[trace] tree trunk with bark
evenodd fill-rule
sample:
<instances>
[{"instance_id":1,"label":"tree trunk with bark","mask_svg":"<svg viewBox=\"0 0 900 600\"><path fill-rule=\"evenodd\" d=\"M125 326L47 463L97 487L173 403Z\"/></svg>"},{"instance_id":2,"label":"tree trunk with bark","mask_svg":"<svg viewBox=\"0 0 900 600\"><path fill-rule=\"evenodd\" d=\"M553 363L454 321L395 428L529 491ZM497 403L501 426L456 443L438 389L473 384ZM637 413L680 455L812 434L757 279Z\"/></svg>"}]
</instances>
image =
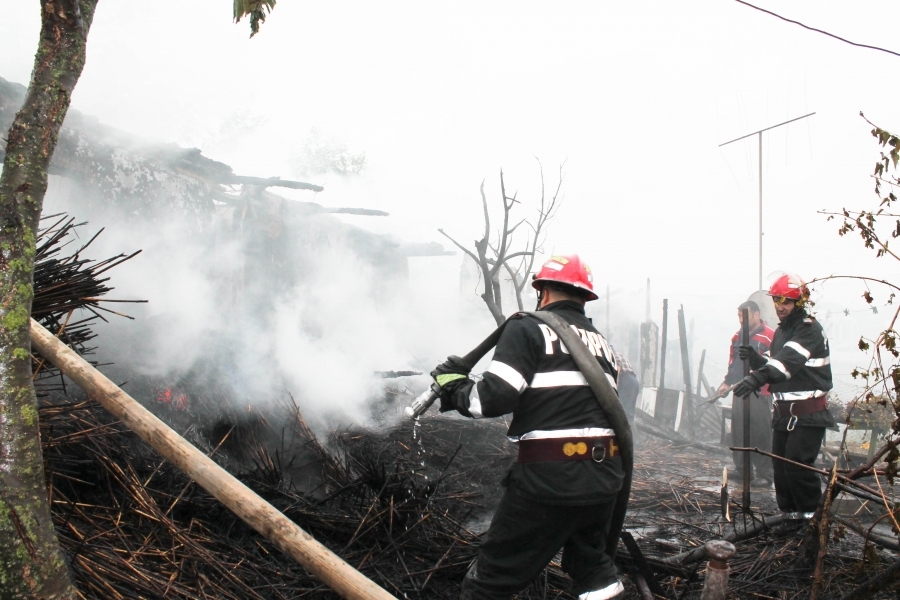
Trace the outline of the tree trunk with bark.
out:
<instances>
[{"instance_id":1,"label":"tree trunk with bark","mask_svg":"<svg viewBox=\"0 0 900 600\"><path fill-rule=\"evenodd\" d=\"M36 234L48 181L48 169L74 88L84 68L87 36L98 0L43 0L38 3L41 11L42 25L31 81L23 104L9 130L0 183L0 541L0 589L4 598L75 599L75 591L56 537L48 501L39 436L37 402L32 381L29 328L33 291L33 270Z\"/></svg>"}]
</instances>

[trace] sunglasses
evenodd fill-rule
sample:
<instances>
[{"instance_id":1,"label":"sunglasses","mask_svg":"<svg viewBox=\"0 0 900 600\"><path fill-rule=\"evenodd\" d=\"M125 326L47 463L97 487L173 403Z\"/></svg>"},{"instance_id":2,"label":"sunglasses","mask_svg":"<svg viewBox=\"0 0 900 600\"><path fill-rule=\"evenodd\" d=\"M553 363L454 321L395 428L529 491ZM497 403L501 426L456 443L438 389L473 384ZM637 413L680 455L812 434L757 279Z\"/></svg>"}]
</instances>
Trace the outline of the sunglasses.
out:
<instances>
[{"instance_id":1,"label":"sunglasses","mask_svg":"<svg viewBox=\"0 0 900 600\"><path fill-rule=\"evenodd\" d=\"M795 302L795 300L784 296L772 296L772 300L775 305L780 306L788 302Z\"/></svg>"}]
</instances>

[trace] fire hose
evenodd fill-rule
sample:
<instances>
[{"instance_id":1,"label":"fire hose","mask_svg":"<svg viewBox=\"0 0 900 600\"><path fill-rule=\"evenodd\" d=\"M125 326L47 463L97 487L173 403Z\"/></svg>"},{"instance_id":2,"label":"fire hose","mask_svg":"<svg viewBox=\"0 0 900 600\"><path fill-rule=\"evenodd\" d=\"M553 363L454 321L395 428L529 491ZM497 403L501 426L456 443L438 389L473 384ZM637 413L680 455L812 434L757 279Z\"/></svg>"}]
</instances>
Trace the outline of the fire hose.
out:
<instances>
[{"instance_id":1,"label":"fire hose","mask_svg":"<svg viewBox=\"0 0 900 600\"><path fill-rule=\"evenodd\" d=\"M618 494L606 541L606 552L611 558L615 557L624 523L631 488L633 469L633 438L630 425L617 393L611 385L605 373L598 362L581 339L563 319L549 311L519 312L511 318L521 315L529 315L547 324L556 334L569 351L573 359L587 381L597 400L610 422L618 440L624 475L622 486ZM463 358L466 365L472 367L495 345L509 320L508 319L477 347ZM406 408L406 414L412 418L416 418L427 410L439 396L440 389L435 382L431 388L417 398L411 406Z\"/></svg>"},{"instance_id":2,"label":"fire hose","mask_svg":"<svg viewBox=\"0 0 900 600\"><path fill-rule=\"evenodd\" d=\"M32 318L30 329L32 347L95 400L244 521L290 556L342 597L351 600L396 600L396 598L348 564L170 428Z\"/></svg>"}]
</instances>

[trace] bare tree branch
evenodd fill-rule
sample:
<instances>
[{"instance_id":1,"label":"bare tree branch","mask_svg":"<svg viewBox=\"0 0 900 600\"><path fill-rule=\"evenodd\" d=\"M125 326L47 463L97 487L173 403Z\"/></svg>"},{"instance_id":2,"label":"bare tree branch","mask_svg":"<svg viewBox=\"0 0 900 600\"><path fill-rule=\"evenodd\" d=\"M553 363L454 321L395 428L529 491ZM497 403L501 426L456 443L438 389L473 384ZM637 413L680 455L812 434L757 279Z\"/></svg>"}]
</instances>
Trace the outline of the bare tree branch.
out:
<instances>
[{"instance_id":1,"label":"bare tree branch","mask_svg":"<svg viewBox=\"0 0 900 600\"><path fill-rule=\"evenodd\" d=\"M502 226L496 232L496 242L492 244L489 208L482 180L480 188L484 218L484 234L481 239L474 242L475 251L468 250L441 229L438 230L478 265L484 285L484 292L481 296L499 326L505 319L502 307L502 288L499 274L500 268L505 269L510 276L519 310L523 309L521 294L533 266L535 253L540 249L546 234L546 227L559 205L559 194L563 183L562 164L560 170L560 179L552 199L548 202L545 190L543 173L541 169L541 197L536 224L532 225L527 219L522 219L510 227L510 211L519 203L516 192L511 198L506 192L504 172L500 171L501 198L503 209L503 217ZM513 246L516 232L524 223L533 231L533 236L526 236L524 251L509 252ZM520 264L514 268L510 262L520 258ZM494 257L488 257L488 251L492 252Z\"/></svg>"},{"instance_id":2,"label":"bare tree branch","mask_svg":"<svg viewBox=\"0 0 900 600\"><path fill-rule=\"evenodd\" d=\"M485 180L483 180L480 187L480 191L483 203L484 219L485 224L485 228L484 239L488 239L490 234L490 217L489 213L488 206L484 189Z\"/></svg>"},{"instance_id":3,"label":"bare tree branch","mask_svg":"<svg viewBox=\"0 0 900 600\"><path fill-rule=\"evenodd\" d=\"M508 199L506 195L504 178L502 168L500 174L501 195L504 209L503 225L499 249L497 253L498 257L502 257L506 250L509 232L508 229L508 224L509 212L514 201L507 204ZM498 263L491 271L491 278L493 279L500 267Z\"/></svg>"},{"instance_id":4,"label":"bare tree branch","mask_svg":"<svg viewBox=\"0 0 900 600\"><path fill-rule=\"evenodd\" d=\"M533 256L534 252L532 251L522 251L509 254L501 261L505 264L512 259L522 256Z\"/></svg>"},{"instance_id":5,"label":"bare tree branch","mask_svg":"<svg viewBox=\"0 0 900 600\"><path fill-rule=\"evenodd\" d=\"M518 310L522 311L524 308L521 298L521 296L518 292L517 283L518 285L517 276L518 272L513 270L509 265L508 261L504 261L502 264L510 278L516 291L516 299Z\"/></svg>"},{"instance_id":6,"label":"bare tree branch","mask_svg":"<svg viewBox=\"0 0 900 600\"><path fill-rule=\"evenodd\" d=\"M559 175L557 187L548 205L546 198L544 177L542 165L538 159L539 168L541 173L542 190L540 205L538 211L538 219L533 228L534 236L530 256L524 276L522 285L523 287L528 275L532 271L536 254L541 251L546 234L546 228L549 221L554 217L560 202L559 196L564 180L563 170L565 163L559 166ZM542 233L544 234L544 239L540 238Z\"/></svg>"},{"instance_id":7,"label":"bare tree branch","mask_svg":"<svg viewBox=\"0 0 900 600\"><path fill-rule=\"evenodd\" d=\"M855 279L880 283L897 290L900 291L900 287L881 279L874 278L863 276L833 275L822 277L813 279L806 283L810 284L835 279Z\"/></svg>"},{"instance_id":8,"label":"bare tree branch","mask_svg":"<svg viewBox=\"0 0 900 600\"><path fill-rule=\"evenodd\" d=\"M469 250L463 246L446 233L441 229L439 227L438 231L469 256L477 263L479 262L478 257Z\"/></svg>"}]
</instances>

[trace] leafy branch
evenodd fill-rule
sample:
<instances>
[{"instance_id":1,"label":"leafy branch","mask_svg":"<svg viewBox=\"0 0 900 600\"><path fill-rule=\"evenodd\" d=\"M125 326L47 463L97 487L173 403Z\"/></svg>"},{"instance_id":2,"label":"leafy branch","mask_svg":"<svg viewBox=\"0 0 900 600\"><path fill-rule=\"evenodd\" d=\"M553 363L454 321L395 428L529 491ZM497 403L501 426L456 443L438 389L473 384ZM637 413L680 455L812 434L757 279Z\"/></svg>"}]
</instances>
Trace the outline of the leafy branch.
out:
<instances>
[{"instance_id":1,"label":"leafy branch","mask_svg":"<svg viewBox=\"0 0 900 600\"><path fill-rule=\"evenodd\" d=\"M234 20L236 24L245 16L250 16L251 38L258 33L261 23L265 21L267 14L273 10L277 0L234 0L233 9Z\"/></svg>"},{"instance_id":2,"label":"leafy branch","mask_svg":"<svg viewBox=\"0 0 900 600\"><path fill-rule=\"evenodd\" d=\"M900 463L900 401L900 335L896 328L900 310L898 305L889 324L874 339L860 338L857 344L860 351L867 353L867 365L853 369L850 376L863 382L863 388L846 407L846 422L850 425L852 419L874 428L882 427L887 430L885 443L865 466L853 470L856 476L879 476L875 463L883 460L884 466L881 472L893 486ZM900 137L872 123L860 112L861 117L872 127L871 133L881 148L873 173L877 206L863 210L819 211L829 219L840 219L839 237L855 231L859 234L865 248L874 250L877 257L889 256L900 261L900 256L889 246L892 240L900 237L900 219L893 209L898 199L894 192L882 193L882 183L892 188L900 184L896 169L900 160ZM815 562L814 590L820 588L828 526L827 509L838 489L832 478L814 519L818 533L817 539L809 533L804 542L808 550L807 556ZM892 305L900 286L884 278L863 276L833 275L814 280L810 283L827 281L833 279L855 279L866 285L862 295L867 304L872 305L875 300L869 284L881 285L888 290L887 304ZM888 497L878 480L878 494L885 506L889 506ZM845 450L846 431L840 447Z\"/></svg>"}]
</instances>

